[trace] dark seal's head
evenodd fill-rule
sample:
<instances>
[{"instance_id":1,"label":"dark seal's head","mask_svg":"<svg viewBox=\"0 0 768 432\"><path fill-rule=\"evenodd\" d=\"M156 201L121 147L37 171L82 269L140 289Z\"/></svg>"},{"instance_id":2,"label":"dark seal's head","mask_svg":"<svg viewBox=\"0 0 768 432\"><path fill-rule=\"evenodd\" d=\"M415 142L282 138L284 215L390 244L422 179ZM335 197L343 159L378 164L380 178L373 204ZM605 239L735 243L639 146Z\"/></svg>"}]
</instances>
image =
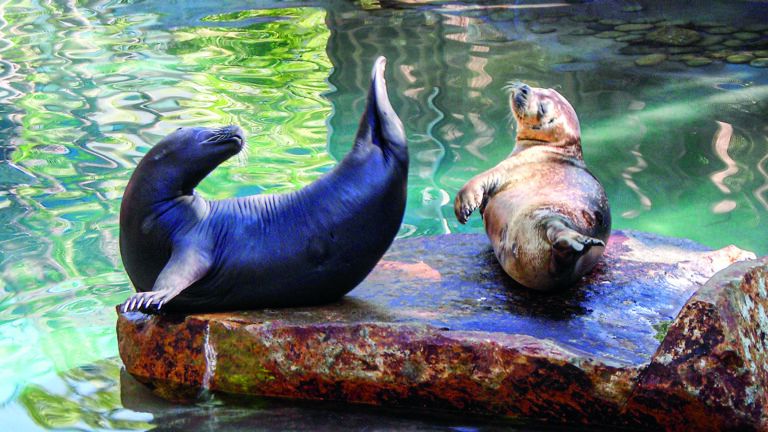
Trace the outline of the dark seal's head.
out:
<instances>
[{"instance_id":1,"label":"dark seal's head","mask_svg":"<svg viewBox=\"0 0 768 432\"><path fill-rule=\"evenodd\" d=\"M510 108L517 124L517 147L521 149L537 145L545 145L562 148L574 156L581 157L579 121L573 108L567 100L555 90L551 89L534 88L522 83L515 83L507 87L510 91Z\"/></svg>"},{"instance_id":2,"label":"dark seal's head","mask_svg":"<svg viewBox=\"0 0 768 432\"><path fill-rule=\"evenodd\" d=\"M191 194L193 189L216 167L243 149L245 141L244 133L240 127L233 125L217 128L195 127L181 127L164 138L150 150L137 167L129 185L137 182L152 185L144 190L153 190L167 198L180 195Z\"/></svg>"}]
</instances>

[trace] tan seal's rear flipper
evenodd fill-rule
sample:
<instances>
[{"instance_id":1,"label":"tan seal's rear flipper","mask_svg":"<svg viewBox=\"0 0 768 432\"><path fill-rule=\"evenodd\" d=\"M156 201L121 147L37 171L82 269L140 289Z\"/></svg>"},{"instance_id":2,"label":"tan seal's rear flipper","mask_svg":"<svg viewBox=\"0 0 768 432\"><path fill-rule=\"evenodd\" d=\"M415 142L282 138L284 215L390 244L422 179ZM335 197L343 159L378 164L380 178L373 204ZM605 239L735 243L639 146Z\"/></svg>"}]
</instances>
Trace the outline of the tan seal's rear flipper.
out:
<instances>
[{"instance_id":1,"label":"tan seal's rear flipper","mask_svg":"<svg viewBox=\"0 0 768 432\"><path fill-rule=\"evenodd\" d=\"M598 259L602 251L592 251L593 247L605 248L605 244L602 240L584 235L568 227L560 220L553 220L545 224L547 237L552 247L549 269L550 274L555 275L559 275L572 273L574 269L587 267L591 268L595 263L591 261ZM596 257L594 252L598 252Z\"/></svg>"}]
</instances>

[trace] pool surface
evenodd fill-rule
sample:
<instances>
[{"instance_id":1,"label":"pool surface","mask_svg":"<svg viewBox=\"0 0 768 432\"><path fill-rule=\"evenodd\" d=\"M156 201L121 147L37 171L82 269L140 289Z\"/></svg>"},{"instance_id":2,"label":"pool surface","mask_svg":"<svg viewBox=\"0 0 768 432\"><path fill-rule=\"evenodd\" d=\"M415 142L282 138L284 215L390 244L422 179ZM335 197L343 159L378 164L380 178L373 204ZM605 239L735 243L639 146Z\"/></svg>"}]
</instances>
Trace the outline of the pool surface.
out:
<instances>
[{"instance_id":1,"label":"pool surface","mask_svg":"<svg viewBox=\"0 0 768 432\"><path fill-rule=\"evenodd\" d=\"M0 354L0 411L7 429L129 430L188 428L338 429L340 423L355 431L369 425L410 430L489 430L500 426L486 420L451 419L346 407L267 401L233 401L219 395L205 395L197 405L175 406L153 399L119 369L113 308L133 291L121 265L117 241L120 198L134 166L153 144L179 126L239 124L247 133L248 150L217 169L197 189L208 198L291 191L306 185L328 171L350 149L364 101L374 57L388 56L387 80L392 103L404 123L411 153L408 206L399 237L482 231L482 221L475 215L466 226L454 220L452 205L454 194L469 178L497 164L510 153L514 140L504 86L513 80L556 89L572 102L580 118L585 161L607 190L615 227L693 239L713 249L731 244L768 255L768 24L768 3L756 1L714 1L703 7L631 1L554 2L286 1L0 1ZM696 30L669 35L658 31L666 25Z\"/></svg>"}]
</instances>

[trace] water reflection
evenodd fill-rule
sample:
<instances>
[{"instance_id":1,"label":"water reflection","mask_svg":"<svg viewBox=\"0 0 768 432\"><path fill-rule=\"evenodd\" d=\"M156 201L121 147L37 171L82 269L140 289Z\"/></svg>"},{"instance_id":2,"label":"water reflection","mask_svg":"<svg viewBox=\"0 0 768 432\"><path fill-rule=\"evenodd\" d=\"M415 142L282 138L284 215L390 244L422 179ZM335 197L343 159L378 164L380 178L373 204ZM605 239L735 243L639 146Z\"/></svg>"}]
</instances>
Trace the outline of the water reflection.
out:
<instances>
[{"instance_id":1,"label":"water reflection","mask_svg":"<svg viewBox=\"0 0 768 432\"><path fill-rule=\"evenodd\" d=\"M585 159L606 187L613 209L615 226L693 238L715 248L731 243L768 254L768 237L756 234L768 218L768 82L765 69L718 60L699 68L688 66L692 54L664 47L665 63L639 68L634 62L656 48L637 41L637 29L683 19L709 37L729 26L744 28L742 43L731 32L696 52L727 56L748 50L755 59L768 54L768 10L758 2L710 2L706 9L692 5L652 2L535 2L520 4L317 0L275 4L267 0L214 3L202 1L168 2L99 0L0 2L0 359L0 404L14 414L20 397L31 379L116 355L113 305L123 300L130 291L117 251L117 216L121 194L134 165L159 138L180 125L240 124L248 134L249 154L222 166L199 187L208 198L293 190L324 174L351 146L368 84L370 65L377 54L389 57L388 81L393 103L405 123L412 155L408 208L400 236L483 230L479 217L459 226L452 214L452 197L468 178L493 166L508 154L513 144L504 85L513 79L556 89L570 99L581 119ZM727 142L721 125L731 125Z\"/></svg>"},{"instance_id":2,"label":"water reflection","mask_svg":"<svg viewBox=\"0 0 768 432\"><path fill-rule=\"evenodd\" d=\"M128 374L119 370L121 364L119 358L110 358L89 365L46 377L43 384L29 384L18 395L18 403L29 416L29 423L18 425L25 429L35 426L49 429L126 430L277 430L352 431L363 430L442 431L510 431L521 430L509 422L478 419L470 420L447 413L409 413L404 411L357 407L340 404L281 401L276 399L242 398L227 395L201 394L197 400L182 404L170 403L158 397Z\"/></svg>"}]
</instances>

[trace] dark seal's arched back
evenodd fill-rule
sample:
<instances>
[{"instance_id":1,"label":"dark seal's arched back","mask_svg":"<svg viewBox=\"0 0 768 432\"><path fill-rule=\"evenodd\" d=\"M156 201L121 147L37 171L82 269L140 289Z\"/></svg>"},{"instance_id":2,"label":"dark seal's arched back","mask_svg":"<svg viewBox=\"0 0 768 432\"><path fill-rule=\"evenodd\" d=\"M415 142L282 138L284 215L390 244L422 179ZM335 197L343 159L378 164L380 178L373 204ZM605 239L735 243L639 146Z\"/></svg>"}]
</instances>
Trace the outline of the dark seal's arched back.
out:
<instances>
[{"instance_id":1,"label":"dark seal's arched back","mask_svg":"<svg viewBox=\"0 0 768 432\"><path fill-rule=\"evenodd\" d=\"M333 170L305 188L289 194L248 196L211 202L195 194L194 189L201 180L221 163L241 150L244 142L242 130L235 126L220 128L180 128L157 144L139 163L124 193L120 217L120 247L125 268L137 291L122 307L125 311L151 307L183 312L230 310L322 304L339 299L364 279L388 249L400 227L405 208L408 164L407 147L402 123L390 105L384 78L385 59L381 57L375 61L367 103L352 150Z\"/></svg>"}]
</instances>

